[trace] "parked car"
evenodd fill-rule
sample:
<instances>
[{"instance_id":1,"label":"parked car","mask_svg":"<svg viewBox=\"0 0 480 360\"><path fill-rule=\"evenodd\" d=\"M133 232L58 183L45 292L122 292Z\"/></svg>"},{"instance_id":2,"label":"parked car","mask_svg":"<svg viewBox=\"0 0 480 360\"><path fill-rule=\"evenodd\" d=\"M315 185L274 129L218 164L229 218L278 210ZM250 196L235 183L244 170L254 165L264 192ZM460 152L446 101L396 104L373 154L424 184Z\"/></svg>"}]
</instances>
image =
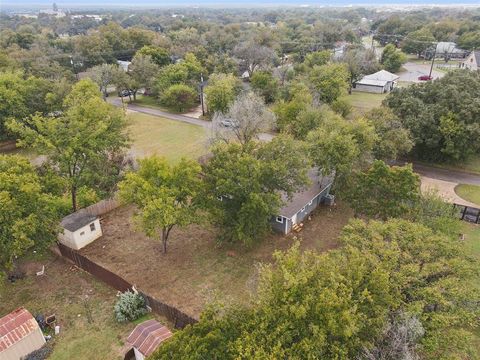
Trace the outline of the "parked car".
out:
<instances>
[{"instance_id":1,"label":"parked car","mask_svg":"<svg viewBox=\"0 0 480 360\"><path fill-rule=\"evenodd\" d=\"M126 90L119 91L118 94L119 97L124 97L128 96L133 95L133 91L131 90L130 90L124 89Z\"/></svg>"},{"instance_id":2,"label":"parked car","mask_svg":"<svg viewBox=\"0 0 480 360\"><path fill-rule=\"evenodd\" d=\"M236 128L239 126L231 119L222 119L220 123L223 127L230 128Z\"/></svg>"},{"instance_id":3,"label":"parked car","mask_svg":"<svg viewBox=\"0 0 480 360\"><path fill-rule=\"evenodd\" d=\"M428 75L422 75L418 77L418 80L423 81L428 81L433 79L433 77Z\"/></svg>"}]
</instances>

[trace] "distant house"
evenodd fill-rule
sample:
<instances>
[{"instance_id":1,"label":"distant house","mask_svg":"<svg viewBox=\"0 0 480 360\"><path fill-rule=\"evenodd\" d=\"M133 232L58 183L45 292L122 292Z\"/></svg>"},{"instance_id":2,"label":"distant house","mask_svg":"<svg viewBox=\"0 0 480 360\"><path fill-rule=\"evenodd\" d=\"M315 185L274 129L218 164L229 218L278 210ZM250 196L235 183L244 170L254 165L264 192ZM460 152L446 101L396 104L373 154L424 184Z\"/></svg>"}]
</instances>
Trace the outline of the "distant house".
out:
<instances>
[{"instance_id":1,"label":"distant house","mask_svg":"<svg viewBox=\"0 0 480 360\"><path fill-rule=\"evenodd\" d=\"M98 217L87 213L87 212L80 210L63 218L60 225L63 230L58 236L59 242L73 249L78 250L82 248L102 236L102 232L100 222Z\"/></svg>"},{"instance_id":2,"label":"distant house","mask_svg":"<svg viewBox=\"0 0 480 360\"><path fill-rule=\"evenodd\" d=\"M277 231L282 233L287 234L300 225L305 218L322 203L324 202L330 191L332 184L332 177L330 176L323 177L318 175L318 171L315 169L309 170L309 176L311 184L308 188L302 191L295 193L290 200L284 195L283 199L286 205L280 209L279 214L272 219L271 224L272 228Z\"/></svg>"},{"instance_id":3,"label":"distant house","mask_svg":"<svg viewBox=\"0 0 480 360\"><path fill-rule=\"evenodd\" d=\"M468 57L460 64L460 68L472 70L476 70L480 69L480 51L472 51Z\"/></svg>"},{"instance_id":4,"label":"distant house","mask_svg":"<svg viewBox=\"0 0 480 360\"><path fill-rule=\"evenodd\" d=\"M0 318L0 359L5 360L16 360L20 359L36 350L40 349L45 343L45 339L41 330L38 324L29 311L24 308L20 308Z\"/></svg>"},{"instance_id":5,"label":"distant house","mask_svg":"<svg viewBox=\"0 0 480 360\"><path fill-rule=\"evenodd\" d=\"M365 76L360 80L354 83L353 86L353 91L359 91L375 93L386 93L392 91L396 85L396 82L399 78L399 76L395 74L389 72L385 70L381 70L377 72L366 76Z\"/></svg>"},{"instance_id":6,"label":"distant house","mask_svg":"<svg viewBox=\"0 0 480 360\"><path fill-rule=\"evenodd\" d=\"M117 63L121 69L125 72L128 72L129 68L129 66L131 63L132 62L128 61L117 60Z\"/></svg>"},{"instance_id":7,"label":"distant house","mask_svg":"<svg viewBox=\"0 0 480 360\"><path fill-rule=\"evenodd\" d=\"M171 331L157 321L152 319L153 320L148 320L136 326L127 339L127 343L133 347L135 360L143 360L153 353L161 343L171 337L172 335Z\"/></svg>"},{"instance_id":8,"label":"distant house","mask_svg":"<svg viewBox=\"0 0 480 360\"><path fill-rule=\"evenodd\" d=\"M456 43L452 42L438 42L436 46L433 46L425 51L424 57L427 59L432 59L434 52L436 58L444 58L445 60L454 59L461 59L468 55L466 51L457 47Z\"/></svg>"}]
</instances>

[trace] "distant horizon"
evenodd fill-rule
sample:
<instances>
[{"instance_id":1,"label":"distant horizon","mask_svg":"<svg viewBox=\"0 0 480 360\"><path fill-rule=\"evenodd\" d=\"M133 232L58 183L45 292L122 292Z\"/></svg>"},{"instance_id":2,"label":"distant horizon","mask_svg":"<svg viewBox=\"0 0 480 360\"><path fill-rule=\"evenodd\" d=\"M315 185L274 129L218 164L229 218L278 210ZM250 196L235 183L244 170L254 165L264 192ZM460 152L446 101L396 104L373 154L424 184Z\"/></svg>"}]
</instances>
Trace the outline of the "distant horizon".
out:
<instances>
[{"instance_id":1,"label":"distant horizon","mask_svg":"<svg viewBox=\"0 0 480 360\"><path fill-rule=\"evenodd\" d=\"M316 8L323 7L335 8L348 7L426 7L433 7L437 6L442 7L460 8L466 6L471 7L480 6L479 0L462 0L462 4L452 4L451 0L393 0L382 0L373 2L369 2L365 0L318 0L314 1L296 0L278 0L274 1L270 0L262 1L248 0L241 2L230 0L169 0L160 2L155 0L140 0L134 4L129 0L110 0L102 1L101 5L97 0L73 0L69 1L57 1L56 3L59 9L67 10L72 9L91 9L114 8L135 9L148 8L152 9L157 8L161 9L170 8L229 8L294 7ZM0 10L13 9L33 10L51 9L54 1L48 0L26 0L28 1L3 2L0 5Z\"/></svg>"}]
</instances>

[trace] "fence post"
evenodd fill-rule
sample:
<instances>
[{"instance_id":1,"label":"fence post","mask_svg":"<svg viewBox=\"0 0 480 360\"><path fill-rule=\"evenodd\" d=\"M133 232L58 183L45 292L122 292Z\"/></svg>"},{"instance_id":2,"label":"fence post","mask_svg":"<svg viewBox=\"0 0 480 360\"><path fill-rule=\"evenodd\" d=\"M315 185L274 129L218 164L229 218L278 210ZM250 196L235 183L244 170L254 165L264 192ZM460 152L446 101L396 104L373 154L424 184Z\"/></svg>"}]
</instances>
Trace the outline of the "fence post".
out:
<instances>
[{"instance_id":1,"label":"fence post","mask_svg":"<svg viewBox=\"0 0 480 360\"><path fill-rule=\"evenodd\" d=\"M466 214L467 208L469 207L465 206L463 211L462 214L461 220L463 220Z\"/></svg>"},{"instance_id":2,"label":"fence post","mask_svg":"<svg viewBox=\"0 0 480 360\"><path fill-rule=\"evenodd\" d=\"M474 222L478 224L480 220L480 209L478 209L477 217L476 218L476 222Z\"/></svg>"}]
</instances>

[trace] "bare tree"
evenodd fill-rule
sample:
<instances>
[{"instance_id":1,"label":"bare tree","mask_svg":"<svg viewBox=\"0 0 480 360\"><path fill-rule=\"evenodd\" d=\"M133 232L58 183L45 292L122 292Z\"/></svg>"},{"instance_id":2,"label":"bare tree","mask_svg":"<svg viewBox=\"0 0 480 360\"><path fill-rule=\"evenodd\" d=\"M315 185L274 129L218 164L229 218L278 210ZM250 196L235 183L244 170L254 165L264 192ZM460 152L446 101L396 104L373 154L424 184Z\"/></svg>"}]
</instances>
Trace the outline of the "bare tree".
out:
<instances>
[{"instance_id":1,"label":"bare tree","mask_svg":"<svg viewBox=\"0 0 480 360\"><path fill-rule=\"evenodd\" d=\"M117 65L111 64L101 64L103 65L98 65L91 68L88 72L89 76L94 82L98 84L99 88L103 95L104 100L108 95L108 86L117 83L118 79L122 74L122 70Z\"/></svg>"},{"instance_id":2,"label":"bare tree","mask_svg":"<svg viewBox=\"0 0 480 360\"><path fill-rule=\"evenodd\" d=\"M362 355L359 356L358 360L418 360L420 358L416 351L416 346L418 342L424 335L425 331L420 321L416 318L404 313L395 314L386 327L382 338L375 345L372 349L365 349Z\"/></svg>"},{"instance_id":3,"label":"bare tree","mask_svg":"<svg viewBox=\"0 0 480 360\"><path fill-rule=\"evenodd\" d=\"M275 121L275 116L265 105L262 99L252 92L240 94L231 106L226 114L216 113L213 118L212 123L212 131L211 142L223 141L226 142L237 141L243 144L255 139L259 139L260 134L268 131L273 128Z\"/></svg>"},{"instance_id":4,"label":"bare tree","mask_svg":"<svg viewBox=\"0 0 480 360\"><path fill-rule=\"evenodd\" d=\"M270 66L276 58L276 54L270 47L262 46L252 42L244 42L235 47L234 51L234 55L241 61L241 68L247 71L250 78L257 69Z\"/></svg>"}]
</instances>

